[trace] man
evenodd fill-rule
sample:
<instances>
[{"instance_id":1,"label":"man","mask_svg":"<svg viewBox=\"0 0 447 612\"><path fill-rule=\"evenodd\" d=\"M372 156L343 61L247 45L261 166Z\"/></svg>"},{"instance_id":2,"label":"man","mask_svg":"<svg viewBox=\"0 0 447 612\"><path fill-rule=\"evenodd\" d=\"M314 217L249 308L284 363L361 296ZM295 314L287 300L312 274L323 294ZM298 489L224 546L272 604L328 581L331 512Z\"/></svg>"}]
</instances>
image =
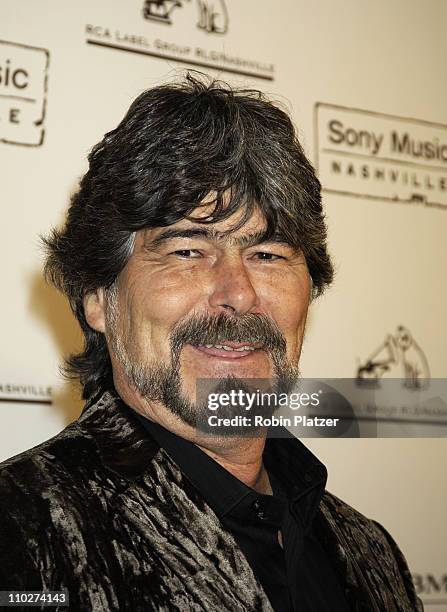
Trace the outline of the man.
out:
<instances>
[{"instance_id":1,"label":"man","mask_svg":"<svg viewBox=\"0 0 447 612\"><path fill-rule=\"evenodd\" d=\"M50 440L2 464L0 474L0 575L1 589L44 590L67 589L74 610L313 610L410 611L420 609L404 558L386 531L325 491L326 469L302 444L285 431L280 439L228 430L207 436L197 425L207 409L198 399L196 381L213 379L229 385L249 379L296 380L308 305L333 280L318 181L302 150L289 117L257 91L235 91L225 85L188 75L183 83L151 88L136 99L121 124L92 149L89 169L71 203L65 228L48 238L47 277L66 294L85 335L85 350L68 361L67 372L80 378L87 403L80 418Z\"/></svg>"}]
</instances>

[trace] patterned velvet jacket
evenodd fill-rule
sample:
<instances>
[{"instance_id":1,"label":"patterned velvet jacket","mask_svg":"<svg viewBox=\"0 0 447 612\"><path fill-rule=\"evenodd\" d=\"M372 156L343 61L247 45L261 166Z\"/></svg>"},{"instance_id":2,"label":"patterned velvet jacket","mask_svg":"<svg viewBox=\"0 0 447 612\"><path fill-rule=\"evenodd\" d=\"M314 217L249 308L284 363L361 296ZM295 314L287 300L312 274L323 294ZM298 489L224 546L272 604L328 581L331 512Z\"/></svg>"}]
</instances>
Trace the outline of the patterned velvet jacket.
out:
<instances>
[{"instance_id":1,"label":"patterned velvet jacket","mask_svg":"<svg viewBox=\"0 0 447 612\"><path fill-rule=\"evenodd\" d=\"M0 464L0 590L55 590L67 588L70 598L70 610L119 611L272 611L269 600L231 534L226 531L215 514L167 454L154 441L132 413L113 392L107 391L86 405L81 417L50 440ZM317 515L320 535L339 575L353 611L409 612L422 609L403 556L387 532L329 493L325 493Z\"/></svg>"}]
</instances>

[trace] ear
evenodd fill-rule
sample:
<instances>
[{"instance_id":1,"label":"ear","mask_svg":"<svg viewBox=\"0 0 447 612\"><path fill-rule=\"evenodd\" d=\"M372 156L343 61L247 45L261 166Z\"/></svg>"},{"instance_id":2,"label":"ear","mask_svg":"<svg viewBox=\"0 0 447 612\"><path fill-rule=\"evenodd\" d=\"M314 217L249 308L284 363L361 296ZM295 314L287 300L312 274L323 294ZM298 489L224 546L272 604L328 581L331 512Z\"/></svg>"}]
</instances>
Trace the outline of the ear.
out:
<instances>
[{"instance_id":1,"label":"ear","mask_svg":"<svg viewBox=\"0 0 447 612\"><path fill-rule=\"evenodd\" d=\"M84 296L83 301L84 312L87 321L90 327L99 332L105 333L104 297L104 292L103 288L98 288L97 290Z\"/></svg>"}]
</instances>

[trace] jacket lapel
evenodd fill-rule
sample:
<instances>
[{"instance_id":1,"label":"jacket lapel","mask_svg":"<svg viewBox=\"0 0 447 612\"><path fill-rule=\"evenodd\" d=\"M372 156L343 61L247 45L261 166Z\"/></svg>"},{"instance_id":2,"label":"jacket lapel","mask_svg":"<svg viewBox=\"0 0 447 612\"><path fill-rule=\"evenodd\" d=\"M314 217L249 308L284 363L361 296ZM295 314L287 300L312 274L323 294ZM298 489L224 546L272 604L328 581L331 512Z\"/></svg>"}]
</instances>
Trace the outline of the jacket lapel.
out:
<instances>
[{"instance_id":1,"label":"jacket lapel","mask_svg":"<svg viewBox=\"0 0 447 612\"><path fill-rule=\"evenodd\" d=\"M160 448L131 412L113 392L108 391L87 405L78 421L79 425L87 435L94 437L103 464L119 481L118 494L114 496L110 511L118 546L126 548L126 554L139 569L153 575L156 558L158 578L168 587L170 604L194 610L194 602L206 609L230 609L272 611L270 603L244 555L230 533L224 529L218 518L164 450Z\"/></svg>"},{"instance_id":2,"label":"jacket lapel","mask_svg":"<svg viewBox=\"0 0 447 612\"><path fill-rule=\"evenodd\" d=\"M318 513L316 517L316 522L320 541L322 542L342 585L344 585L345 594L352 610L356 612L364 611L373 612L381 612L380 608L378 608L367 585L364 581L360 573L353 563L347 543L336 524L328 507L323 499Z\"/></svg>"},{"instance_id":3,"label":"jacket lapel","mask_svg":"<svg viewBox=\"0 0 447 612\"><path fill-rule=\"evenodd\" d=\"M381 529L378 525L357 512L332 494L325 493L321 503L317 521L320 537L345 588L345 592L352 609L356 611L381 612L413 612L414 608L410 602L398 562Z\"/></svg>"}]
</instances>

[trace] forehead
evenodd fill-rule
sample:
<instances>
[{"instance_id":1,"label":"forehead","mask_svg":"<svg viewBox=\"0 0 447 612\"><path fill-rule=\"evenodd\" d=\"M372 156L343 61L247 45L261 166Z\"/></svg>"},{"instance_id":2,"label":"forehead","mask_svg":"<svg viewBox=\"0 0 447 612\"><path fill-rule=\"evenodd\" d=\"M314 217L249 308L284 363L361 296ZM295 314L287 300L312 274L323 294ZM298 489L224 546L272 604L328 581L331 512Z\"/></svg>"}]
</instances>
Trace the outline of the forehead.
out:
<instances>
[{"instance_id":1,"label":"forehead","mask_svg":"<svg viewBox=\"0 0 447 612\"><path fill-rule=\"evenodd\" d=\"M200 206L192 213L188 219L182 219L172 225L152 228L146 228L138 231L136 237L137 243L146 243L156 238L168 228L177 230L200 229L206 228L214 237L219 238L223 235L229 240L244 236L263 233L267 229L267 224L265 218L259 208L254 208L252 216L240 227L236 227L243 215L243 211L238 211L226 219L221 220L214 223L210 222L204 223L199 220L208 216L212 210L209 206Z\"/></svg>"}]
</instances>

